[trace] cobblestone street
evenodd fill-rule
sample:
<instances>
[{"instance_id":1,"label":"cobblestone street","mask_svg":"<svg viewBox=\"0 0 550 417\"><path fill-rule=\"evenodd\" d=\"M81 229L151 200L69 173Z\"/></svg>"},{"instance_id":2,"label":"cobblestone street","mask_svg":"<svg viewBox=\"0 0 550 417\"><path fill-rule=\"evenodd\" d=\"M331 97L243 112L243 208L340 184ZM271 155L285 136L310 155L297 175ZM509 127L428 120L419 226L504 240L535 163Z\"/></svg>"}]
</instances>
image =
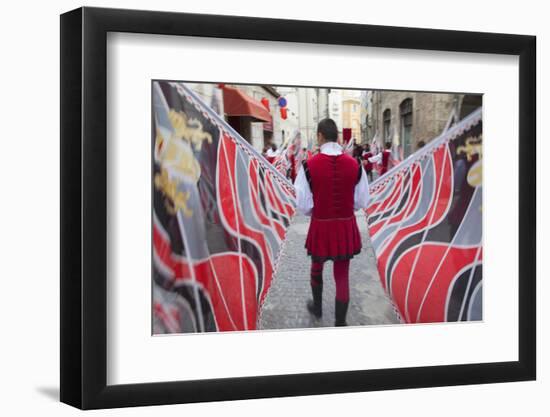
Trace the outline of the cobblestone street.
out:
<instances>
[{"instance_id":1,"label":"cobblestone street","mask_svg":"<svg viewBox=\"0 0 550 417\"><path fill-rule=\"evenodd\" d=\"M326 327L334 327L334 310L335 288L331 261L325 264L323 272L323 317L318 320L312 317L306 309L306 301L311 298L310 277L310 259L307 255L304 246L309 224L309 217L297 215L289 229L278 270L274 277L272 285L261 311L259 329L276 329ZM399 323L392 306L380 283L375 261L374 252L371 246L364 215L357 213L357 219L363 242L362 252L352 259L350 266L350 303L347 320L349 326Z\"/></svg>"}]
</instances>

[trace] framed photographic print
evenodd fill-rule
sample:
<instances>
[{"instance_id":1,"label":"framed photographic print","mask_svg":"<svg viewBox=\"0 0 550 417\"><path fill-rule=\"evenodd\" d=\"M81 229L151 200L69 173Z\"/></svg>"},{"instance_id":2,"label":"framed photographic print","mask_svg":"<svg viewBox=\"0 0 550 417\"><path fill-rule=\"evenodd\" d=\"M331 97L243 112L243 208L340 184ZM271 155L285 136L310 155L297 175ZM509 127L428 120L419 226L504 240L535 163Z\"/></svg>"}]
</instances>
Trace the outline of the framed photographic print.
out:
<instances>
[{"instance_id":1,"label":"framed photographic print","mask_svg":"<svg viewBox=\"0 0 550 417\"><path fill-rule=\"evenodd\" d=\"M82 8L61 15L61 401L85 409L531 380L536 376L535 257L535 37L530 36L146 11Z\"/></svg>"}]
</instances>

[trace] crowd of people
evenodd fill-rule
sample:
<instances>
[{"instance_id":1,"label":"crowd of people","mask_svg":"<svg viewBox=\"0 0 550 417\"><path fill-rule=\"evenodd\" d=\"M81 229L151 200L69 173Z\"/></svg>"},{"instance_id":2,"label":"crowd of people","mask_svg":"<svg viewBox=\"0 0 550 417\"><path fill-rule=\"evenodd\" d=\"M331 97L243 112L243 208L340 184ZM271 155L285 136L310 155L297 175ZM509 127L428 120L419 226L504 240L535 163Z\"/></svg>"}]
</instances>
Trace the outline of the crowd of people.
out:
<instances>
[{"instance_id":1,"label":"crowd of people","mask_svg":"<svg viewBox=\"0 0 550 417\"><path fill-rule=\"evenodd\" d=\"M363 166L369 182L373 181L375 177L380 176L387 172L391 166L391 143L387 142L382 150L378 152L373 152L369 144L355 144L352 149L351 156L355 159ZM320 151L319 147L315 146L313 150L303 147L297 152L289 152L287 155L289 166L286 173L287 178L295 182L298 169L302 162L309 160L312 156L317 155ZM274 143L263 149L262 155L266 160L272 164L276 163L278 157L282 155L281 151Z\"/></svg>"},{"instance_id":2,"label":"crowd of people","mask_svg":"<svg viewBox=\"0 0 550 417\"><path fill-rule=\"evenodd\" d=\"M369 144L362 145L360 144L355 144L353 150L352 155L363 167L367 175L369 181L373 181L375 171L379 176L386 173L390 167L391 157L391 142L386 142L384 148L379 152L373 152Z\"/></svg>"}]
</instances>

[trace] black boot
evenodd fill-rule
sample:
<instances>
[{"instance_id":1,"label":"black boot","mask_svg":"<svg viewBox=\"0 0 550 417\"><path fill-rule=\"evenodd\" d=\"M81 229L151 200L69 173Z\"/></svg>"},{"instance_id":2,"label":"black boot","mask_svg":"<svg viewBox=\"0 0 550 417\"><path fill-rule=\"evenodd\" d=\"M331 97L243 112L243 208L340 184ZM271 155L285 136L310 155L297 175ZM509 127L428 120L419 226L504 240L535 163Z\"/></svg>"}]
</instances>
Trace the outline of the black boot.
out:
<instances>
[{"instance_id":1,"label":"black boot","mask_svg":"<svg viewBox=\"0 0 550 417\"><path fill-rule=\"evenodd\" d=\"M340 300L335 300L335 326L339 327L342 326L347 326L346 319L347 311L348 309L349 301L345 302L339 301Z\"/></svg>"},{"instance_id":2,"label":"black boot","mask_svg":"<svg viewBox=\"0 0 550 417\"><path fill-rule=\"evenodd\" d=\"M321 283L316 285L311 285L313 299L307 302L307 308L309 312L317 318L322 318L322 296L323 284Z\"/></svg>"}]
</instances>

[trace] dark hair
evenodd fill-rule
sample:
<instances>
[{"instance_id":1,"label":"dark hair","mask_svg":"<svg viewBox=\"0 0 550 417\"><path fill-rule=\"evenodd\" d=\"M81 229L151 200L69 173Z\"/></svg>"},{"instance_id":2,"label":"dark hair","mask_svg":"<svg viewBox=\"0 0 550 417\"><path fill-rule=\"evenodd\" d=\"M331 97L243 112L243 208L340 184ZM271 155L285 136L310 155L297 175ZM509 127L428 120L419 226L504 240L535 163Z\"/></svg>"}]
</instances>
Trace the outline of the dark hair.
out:
<instances>
[{"instance_id":1,"label":"dark hair","mask_svg":"<svg viewBox=\"0 0 550 417\"><path fill-rule=\"evenodd\" d=\"M368 152L369 150L370 152L370 146L368 143L364 145L364 150Z\"/></svg>"},{"instance_id":2,"label":"dark hair","mask_svg":"<svg viewBox=\"0 0 550 417\"><path fill-rule=\"evenodd\" d=\"M418 149L419 149L425 146L425 142L422 140L420 140L417 144Z\"/></svg>"},{"instance_id":3,"label":"dark hair","mask_svg":"<svg viewBox=\"0 0 550 417\"><path fill-rule=\"evenodd\" d=\"M392 142L386 142L385 145L385 149L390 149L392 144L390 143Z\"/></svg>"},{"instance_id":4,"label":"dark hair","mask_svg":"<svg viewBox=\"0 0 550 417\"><path fill-rule=\"evenodd\" d=\"M336 124L333 120L329 118L325 118L318 123L317 132L322 134L325 140L332 142L336 142L338 137L338 130Z\"/></svg>"},{"instance_id":5,"label":"dark hair","mask_svg":"<svg viewBox=\"0 0 550 417\"><path fill-rule=\"evenodd\" d=\"M273 151L277 150L277 145L273 143L271 146L271 148Z\"/></svg>"}]
</instances>

